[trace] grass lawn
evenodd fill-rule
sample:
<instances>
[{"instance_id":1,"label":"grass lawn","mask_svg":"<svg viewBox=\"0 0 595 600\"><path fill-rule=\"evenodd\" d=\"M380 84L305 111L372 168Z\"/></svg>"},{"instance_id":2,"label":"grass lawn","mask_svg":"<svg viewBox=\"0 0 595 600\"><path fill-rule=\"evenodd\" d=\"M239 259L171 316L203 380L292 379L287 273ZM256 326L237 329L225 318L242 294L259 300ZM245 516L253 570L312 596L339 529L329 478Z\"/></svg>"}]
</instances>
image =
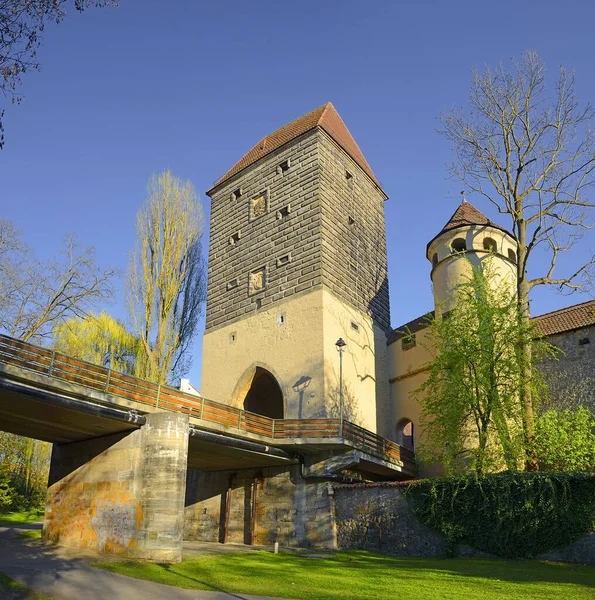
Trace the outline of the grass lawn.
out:
<instances>
[{"instance_id":1,"label":"grass lawn","mask_svg":"<svg viewBox=\"0 0 595 600\"><path fill-rule=\"evenodd\" d=\"M37 510L32 510L28 511L13 512L4 514L0 514L0 526L8 527L20 524L27 524L43 520L45 512Z\"/></svg>"},{"instance_id":2,"label":"grass lawn","mask_svg":"<svg viewBox=\"0 0 595 600\"><path fill-rule=\"evenodd\" d=\"M143 563L130 561L101 563L92 565L120 574L184 588L223 591L230 593L263 595L299 599L326 600L390 599L409 600L504 600L574 600L595 598L595 567L531 561L507 561L480 559L433 559L389 557L368 552L352 551L333 554L328 558L309 558L300 554L257 552L190 559L174 565Z\"/></svg>"},{"instance_id":3,"label":"grass lawn","mask_svg":"<svg viewBox=\"0 0 595 600\"><path fill-rule=\"evenodd\" d=\"M48 596L33 592L21 584L16 582L0 572L0 598L3 600L53 600Z\"/></svg>"},{"instance_id":4,"label":"grass lawn","mask_svg":"<svg viewBox=\"0 0 595 600\"><path fill-rule=\"evenodd\" d=\"M42 530L40 529L33 529L29 530L20 531L19 536L24 539L29 540L38 540L42 539Z\"/></svg>"}]
</instances>

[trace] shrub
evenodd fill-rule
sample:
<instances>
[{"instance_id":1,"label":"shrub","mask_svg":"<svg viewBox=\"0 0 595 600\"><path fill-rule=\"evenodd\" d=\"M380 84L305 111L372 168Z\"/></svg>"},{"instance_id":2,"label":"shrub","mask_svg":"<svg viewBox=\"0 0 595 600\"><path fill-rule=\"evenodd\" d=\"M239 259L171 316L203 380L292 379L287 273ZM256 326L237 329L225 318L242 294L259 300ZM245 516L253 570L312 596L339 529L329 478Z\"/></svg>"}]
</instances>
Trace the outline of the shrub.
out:
<instances>
[{"instance_id":1,"label":"shrub","mask_svg":"<svg viewBox=\"0 0 595 600\"><path fill-rule=\"evenodd\" d=\"M578 471L595 471L595 416L586 407L580 407L575 410L550 410L539 416L536 421L535 440L535 448L541 470Z\"/></svg>"},{"instance_id":2,"label":"shrub","mask_svg":"<svg viewBox=\"0 0 595 600\"><path fill-rule=\"evenodd\" d=\"M479 550L508 558L532 557L543 552L568 545L593 530L595 523L595 477L586 473L533 473L509 471L477 477L472 475L448 477L422 481L411 484L405 494L410 508L422 522L444 536L452 553L458 543L465 543Z\"/></svg>"}]
</instances>

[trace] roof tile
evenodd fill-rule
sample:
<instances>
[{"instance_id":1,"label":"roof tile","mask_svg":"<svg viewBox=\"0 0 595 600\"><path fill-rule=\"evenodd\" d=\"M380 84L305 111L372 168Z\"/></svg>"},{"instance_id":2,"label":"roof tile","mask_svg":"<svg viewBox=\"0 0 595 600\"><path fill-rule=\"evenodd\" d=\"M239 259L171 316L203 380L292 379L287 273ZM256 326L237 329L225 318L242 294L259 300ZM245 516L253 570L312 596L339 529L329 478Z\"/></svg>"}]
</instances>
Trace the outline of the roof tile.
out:
<instances>
[{"instance_id":1,"label":"roof tile","mask_svg":"<svg viewBox=\"0 0 595 600\"><path fill-rule=\"evenodd\" d=\"M325 130L351 157L366 173L376 185L380 185L373 172L348 129L332 104L329 102L324 105L295 120L263 138L247 153L224 175L219 179L208 193L213 189L244 169L275 150L317 126Z\"/></svg>"}]
</instances>

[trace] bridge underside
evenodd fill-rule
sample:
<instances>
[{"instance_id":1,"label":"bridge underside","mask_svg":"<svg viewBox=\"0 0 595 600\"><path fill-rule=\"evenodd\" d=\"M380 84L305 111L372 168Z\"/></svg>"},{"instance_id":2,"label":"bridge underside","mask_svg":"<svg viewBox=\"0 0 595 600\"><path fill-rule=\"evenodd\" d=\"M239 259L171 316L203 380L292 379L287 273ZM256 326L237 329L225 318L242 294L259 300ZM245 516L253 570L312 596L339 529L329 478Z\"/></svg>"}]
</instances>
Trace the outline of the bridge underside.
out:
<instances>
[{"instance_id":1,"label":"bridge underside","mask_svg":"<svg viewBox=\"0 0 595 600\"><path fill-rule=\"evenodd\" d=\"M286 545L335 547L331 480L408 479L414 474L410 457L399 460L398 446L352 424L339 427L339 421L274 421L224 405L187 396L171 388L152 398L141 394L155 392L150 383L119 374L112 376L100 367L84 364L84 374L75 359L60 357L61 377L52 374L54 362L47 351L14 341L14 364L2 363L2 337L0 345L0 429L53 443L44 531L44 537L61 544L149 560L180 561L183 539L261 543L277 541ZM31 369L23 368L21 354L26 350L36 357ZM101 377L91 385L85 384L91 376Z\"/></svg>"}]
</instances>

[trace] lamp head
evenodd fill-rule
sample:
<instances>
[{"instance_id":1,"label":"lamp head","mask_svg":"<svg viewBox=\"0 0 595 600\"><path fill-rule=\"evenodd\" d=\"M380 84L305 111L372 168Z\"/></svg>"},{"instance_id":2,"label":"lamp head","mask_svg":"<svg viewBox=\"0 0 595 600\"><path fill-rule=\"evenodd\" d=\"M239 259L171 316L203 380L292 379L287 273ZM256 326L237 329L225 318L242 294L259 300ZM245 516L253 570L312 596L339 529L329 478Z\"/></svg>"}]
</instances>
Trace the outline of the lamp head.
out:
<instances>
[{"instance_id":1,"label":"lamp head","mask_svg":"<svg viewBox=\"0 0 595 600\"><path fill-rule=\"evenodd\" d=\"M335 344L336 347L339 352L342 352L345 346L347 345L343 338L339 338Z\"/></svg>"}]
</instances>

